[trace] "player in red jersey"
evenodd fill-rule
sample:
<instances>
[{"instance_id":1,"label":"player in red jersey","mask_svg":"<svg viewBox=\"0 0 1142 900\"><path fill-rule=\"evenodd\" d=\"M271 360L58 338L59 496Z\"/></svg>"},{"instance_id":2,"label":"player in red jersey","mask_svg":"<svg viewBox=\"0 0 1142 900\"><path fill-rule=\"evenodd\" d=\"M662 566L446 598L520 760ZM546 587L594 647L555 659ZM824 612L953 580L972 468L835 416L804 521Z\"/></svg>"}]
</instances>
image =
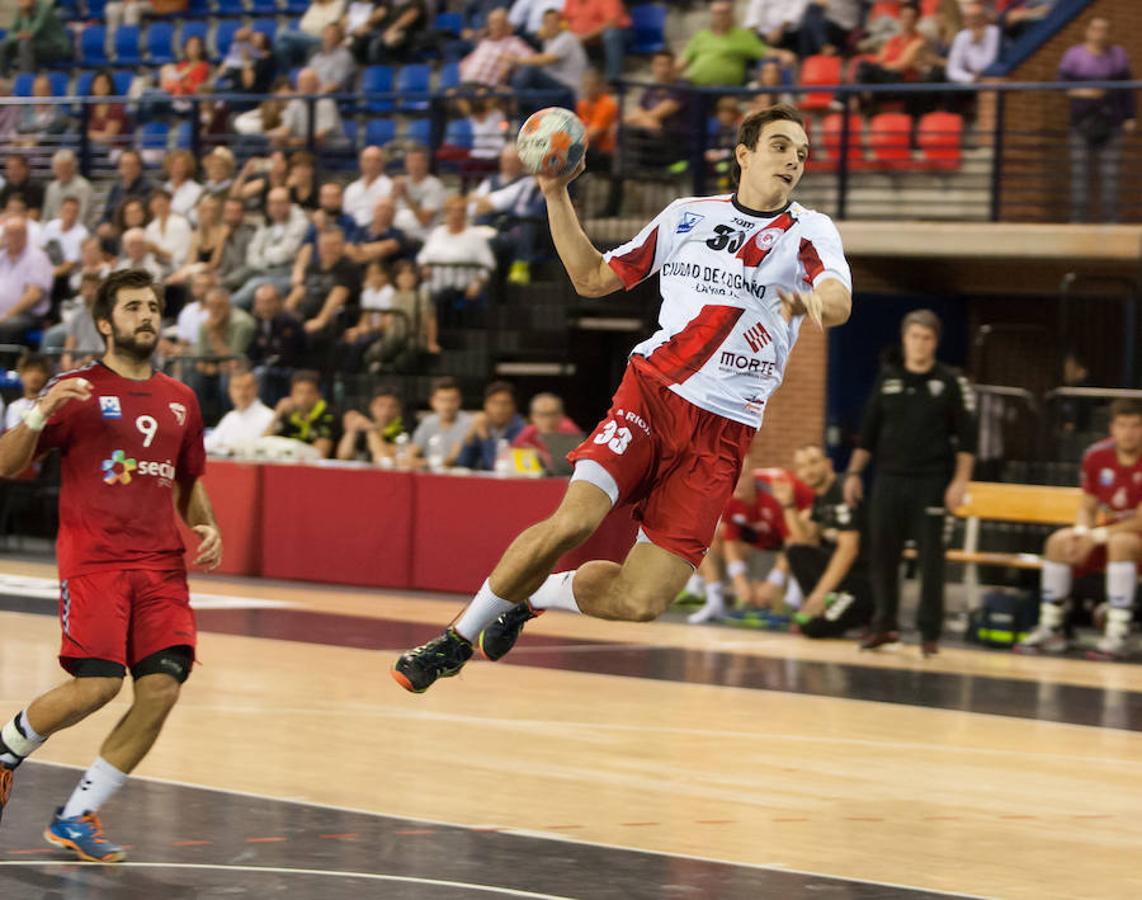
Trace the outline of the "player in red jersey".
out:
<instances>
[{"instance_id":1,"label":"player in red jersey","mask_svg":"<svg viewBox=\"0 0 1142 900\"><path fill-rule=\"evenodd\" d=\"M722 559L740 606L769 606L779 599L788 582L788 567L783 557L778 557L766 580L756 586L749 581L748 550L780 553L789 534L783 505L774 494L774 482L787 482L792 493L792 509L809 510L815 498L814 491L785 469L764 468L744 472L722 515L718 534L696 575L702 580L706 604L687 619L692 624L700 624L724 617L726 613L721 567Z\"/></svg>"},{"instance_id":2,"label":"player in red jersey","mask_svg":"<svg viewBox=\"0 0 1142 900\"><path fill-rule=\"evenodd\" d=\"M1142 401L1116 400L1111 407L1110 437L1091 446L1084 454L1081 473L1082 501L1075 525L1055 531L1046 541L1041 578L1040 624L1017 648L1021 652L1061 652L1070 648L1065 619L1074 577L1105 570L1108 609L1103 634L1090 658L1105 660L1119 659L1127 652L1139 565L1142 560Z\"/></svg>"},{"instance_id":3,"label":"player in red jersey","mask_svg":"<svg viewBox=\"0 0 1142 900\"><path fill-rule=\"evenodd\" d=\"M394 679L409 691L425 691L437 678L457 674L478 644L486 658L498 659L509 651L526 622L544 608L559 608L607 619L645 621L657 617L670 604L706 552L769 399L780 383L804 318L822 327L846 322L851 308L851 278L838 232L829 218L790 199L803 173L809 147L800 112L780 104L747 116L739 131L734 173L738 188L733 195L683 198L670 204L625 245L604 255L593 246L580 225L566 187L584 166L562 178L539 177L555 247L578 294L595 297L630 288L658 272L662 302L657 333L636 346L607 416L569 457L576 464L568 490L554 515L519 534L467 608L441 636L400 656L393 668ZM631 503L641 523L639 539L622 564L593 560L573 572L551 573L559 558L588 538L616 504Z\"/></svg>"},{"instance_id":4,"label":"player in red jersey","mask_svg":"<svg viewBox=\"0 0 1142 900\"><path fill-rule=\"evenodd\" d=\"M189 604L183 545L174 516L175 510L201 539L195 562L211 569L221 561L222 542L201 477L205 464L202 422L195 394L185 385L152 369L150 362L158 338L162 306L159 290L147 271L130 269L112 274L99 288L91 313L107 347L101 360L53 379L20 425L0 437L0 477L21 471L37 456L56 448L62 455L58 556L62 637L59 661L72 679L35 699L0 730L0 812L10 796L14 769L51 735L83 720L117 696L128 668L134 680L133 704L104 741L99 756L45 831L45 838L88 861L118 862L125 853L105 837L96 811L121 786L153 745L192 667L196 642L195 620Z\"/></svg>"}]
</instances>

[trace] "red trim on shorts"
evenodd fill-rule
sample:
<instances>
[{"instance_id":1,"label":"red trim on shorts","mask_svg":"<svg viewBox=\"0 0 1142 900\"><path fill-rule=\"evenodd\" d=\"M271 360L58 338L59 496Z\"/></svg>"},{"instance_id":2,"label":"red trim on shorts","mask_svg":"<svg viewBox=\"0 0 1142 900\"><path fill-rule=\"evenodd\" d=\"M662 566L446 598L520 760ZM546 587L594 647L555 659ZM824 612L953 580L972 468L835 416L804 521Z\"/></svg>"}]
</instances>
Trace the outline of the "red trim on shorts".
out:
<instances>
[{"instance_id":1,"label":"red trim on shorts","mask_svg":"<svg viewBox=\"0 0 1142 900\"><path fill-rule=\"evenodd\" d=\"M787 211L764 228L754 233L736 255L742 261L744 266L751 267L760 266L762 262L768 255L776 242L775 240L764 247L759 245L758 240L761 236L773 231L778 230L783 233L789 230L796 221Z\"/></svg>"},{"instance_id":2,"label":"red trim on shorts","mask_svg":"<svg viewBox=\"0 0 1142 900\"><path fill-rule=\"evenodd\" d=\"M817 277L826 270L816 249L810 240L802 238L799 251L798 258L806 273L807 284L812 285Z\"/></svg>"},{"instance_id":3,"label":"red trim on shorts","mask_svg":"<svg viewBox=\"0 0 1142 900\"><path fill-rule=\"evenodd\" d=\"M649 275L656 253L658 230L657 225L640 247L635 248L623 255L615 255L608 260L608 264L619 277L627 289L631 288Z\"/></svg>"},{"instance_id":4,"label":"red trim on shorts","mask_svg":"<svg viewBox=\"0 0 1142 900\"><path fill-rule=\"evenodd\" d=\"M701 368L728 336L744 313L744 308L710 305L702 308L698 314L680 331L646 357L647 361L672 384L679 384L684 382Z\"/></svg>"}]
</instances>

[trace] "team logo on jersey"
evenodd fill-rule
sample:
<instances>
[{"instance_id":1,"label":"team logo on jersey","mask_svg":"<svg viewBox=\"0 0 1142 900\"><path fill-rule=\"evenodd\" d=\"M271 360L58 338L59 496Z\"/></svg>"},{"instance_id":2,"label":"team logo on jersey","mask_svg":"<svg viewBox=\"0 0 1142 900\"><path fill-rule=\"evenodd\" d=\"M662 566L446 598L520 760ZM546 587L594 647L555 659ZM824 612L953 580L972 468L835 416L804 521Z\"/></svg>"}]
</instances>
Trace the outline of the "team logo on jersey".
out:
<instances>
[{"instance_id":1,"label":"team logo on jersey","mask_svg":"<svg viewBox=\"0 0 1142 900\"><path fill-rule=\"evenodd\" d=\"M118 419L122 417L121 404L118 396L100 396L99 399L100 410L103 418L108 419Z\"/></svg>"},{"instance_id":2,"label":"team logo on jersey","mask_svg":"<svg viewBox=\"0 0 1142 900\"><path fill-rule=\"evenodd\" d=\"M897 394L903 392L903 382L899 379L886 379L882 386L882 394Z\"/></svg>"},{"instance_id":3,"label":"team logo on jersey","mask_svg":"<svg viewBox=\"0 0 1142 900\"><path fill-rule=\"evenodd\" d=\"M756 239L757 245L764 250L768 250L784 233L784 228L780 227L771 227L761 231Z\"/></svg>"},{"instance_id":4,"label":"team logo on jersey","mask_svg":"<svg viewBox=\"0 0 1142 900\"><path fill-rule=\"evenodd\" d=\"M929 380L927 383L929 391L933 397L939 397L944 390L945 386L943 382L938 380Z\"/></svg>"},{"instance_id":5,"label":"team logo on jersey","mask_svg":"<svg viewBox=\"0 0 1142 900\"><path fill-rule=\"evenodd\" d=\"M119 483L126 485L132 482L132 474L138 467L137 461L133 458L128 458L123 450L115 450L109 459L102 460L103 481L110 486ZM100 398L101 400L108 399L115 399L117 404L117 398Z\"/></svg>"},{"instance_id":6,"label":"team logo on jersey","mask_svg":"<svg viewBox=\"0 0 1142 900\"><path fill-rule=\"evenodd\" d=\"M704 217L703 215L691 212L684 212L683 215L676 228L676 234L686 234L692 231L694 228Z\"/></svg>"},{"instance_id":7,"label":"team logo on jersey","mask_svg":"<svg viewBox=\"0 0 1142 900\"><path fill-rule=\"evenodd\" d=\"M186 408L183 404L176 402L170 402L169 407L175 416L180 426L184 425L185 423L187 412Z\"/></svg>"},{"instance_id":8,"label":"team logo on jersey","mask_svg":"<svg viewBox=\"0 0 1142 900\"><path fill-rule=\"evenodd\" d=\"M1114 483L1116 474L1113 468L1106 467L1102 469L1099 474L1099 483L1104 487L1109 487Z\"/></svg>"}]
</instances>

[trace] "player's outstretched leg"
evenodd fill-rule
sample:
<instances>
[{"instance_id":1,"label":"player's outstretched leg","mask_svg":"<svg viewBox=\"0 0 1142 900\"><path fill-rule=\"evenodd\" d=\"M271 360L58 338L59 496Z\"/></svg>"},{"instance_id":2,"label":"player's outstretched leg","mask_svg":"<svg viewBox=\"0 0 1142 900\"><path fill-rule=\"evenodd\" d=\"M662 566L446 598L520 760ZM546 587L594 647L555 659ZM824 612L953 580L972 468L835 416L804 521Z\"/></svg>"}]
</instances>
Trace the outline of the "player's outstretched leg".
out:
<instances>
[{"instance_id":1,"label":"player's outstretched leg","mask_svg":"<svg viewBox=\"0 0 1142 900\"><path fill-rule=\"evenodd\" d=\"M585 541L595 530L612 507L611 497L595 485L582 481L572 481L559 507L551 517L525 530L512 543L478 593L461 614L443 634L399 657L392 670L393 677L404 689L417 693L425 692L438 678L456 675L473 654L473 648L482 630L502 615L518 608L517 617L530 612L522 621L533 616L526 603L544 584L559 558Z\"/></svg>"}]
</instances>

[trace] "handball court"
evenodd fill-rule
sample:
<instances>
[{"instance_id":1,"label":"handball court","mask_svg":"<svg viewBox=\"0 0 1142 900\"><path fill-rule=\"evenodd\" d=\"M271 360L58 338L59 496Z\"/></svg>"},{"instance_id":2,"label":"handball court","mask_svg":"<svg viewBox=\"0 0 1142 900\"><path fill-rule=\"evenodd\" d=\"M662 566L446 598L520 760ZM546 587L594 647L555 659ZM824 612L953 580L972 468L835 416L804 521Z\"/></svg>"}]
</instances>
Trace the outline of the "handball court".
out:
<instances>
[{"instance_id":1,"label":"handball court","mask_svg":"<svg viewBox=\"0 0 1142 900\"><path fill-rule=\"evenodd\" d=\"M113 839L129 846L129 862L118 866L79 865L45 844L39 834L129 700L129 691L84 724L53 737L20 771L0 835L0 898L272 897L315 898L912 898L942 896L1124 898L1142 896L1142 667L949 648L928 662L912 646L895 655L861 655L850 642L813 643L784 635L673 623L613 624L553 612L531 624L517 649L502 663L475 662L420 697L399 690L387 672L397 653L436 634L463 600L195 575L192 579L200 629L199 664L154 751L101 815ZM11 712L59 680L54 568L48 564L0 560L0 708Z\"/></svg>"}]
</instances>

